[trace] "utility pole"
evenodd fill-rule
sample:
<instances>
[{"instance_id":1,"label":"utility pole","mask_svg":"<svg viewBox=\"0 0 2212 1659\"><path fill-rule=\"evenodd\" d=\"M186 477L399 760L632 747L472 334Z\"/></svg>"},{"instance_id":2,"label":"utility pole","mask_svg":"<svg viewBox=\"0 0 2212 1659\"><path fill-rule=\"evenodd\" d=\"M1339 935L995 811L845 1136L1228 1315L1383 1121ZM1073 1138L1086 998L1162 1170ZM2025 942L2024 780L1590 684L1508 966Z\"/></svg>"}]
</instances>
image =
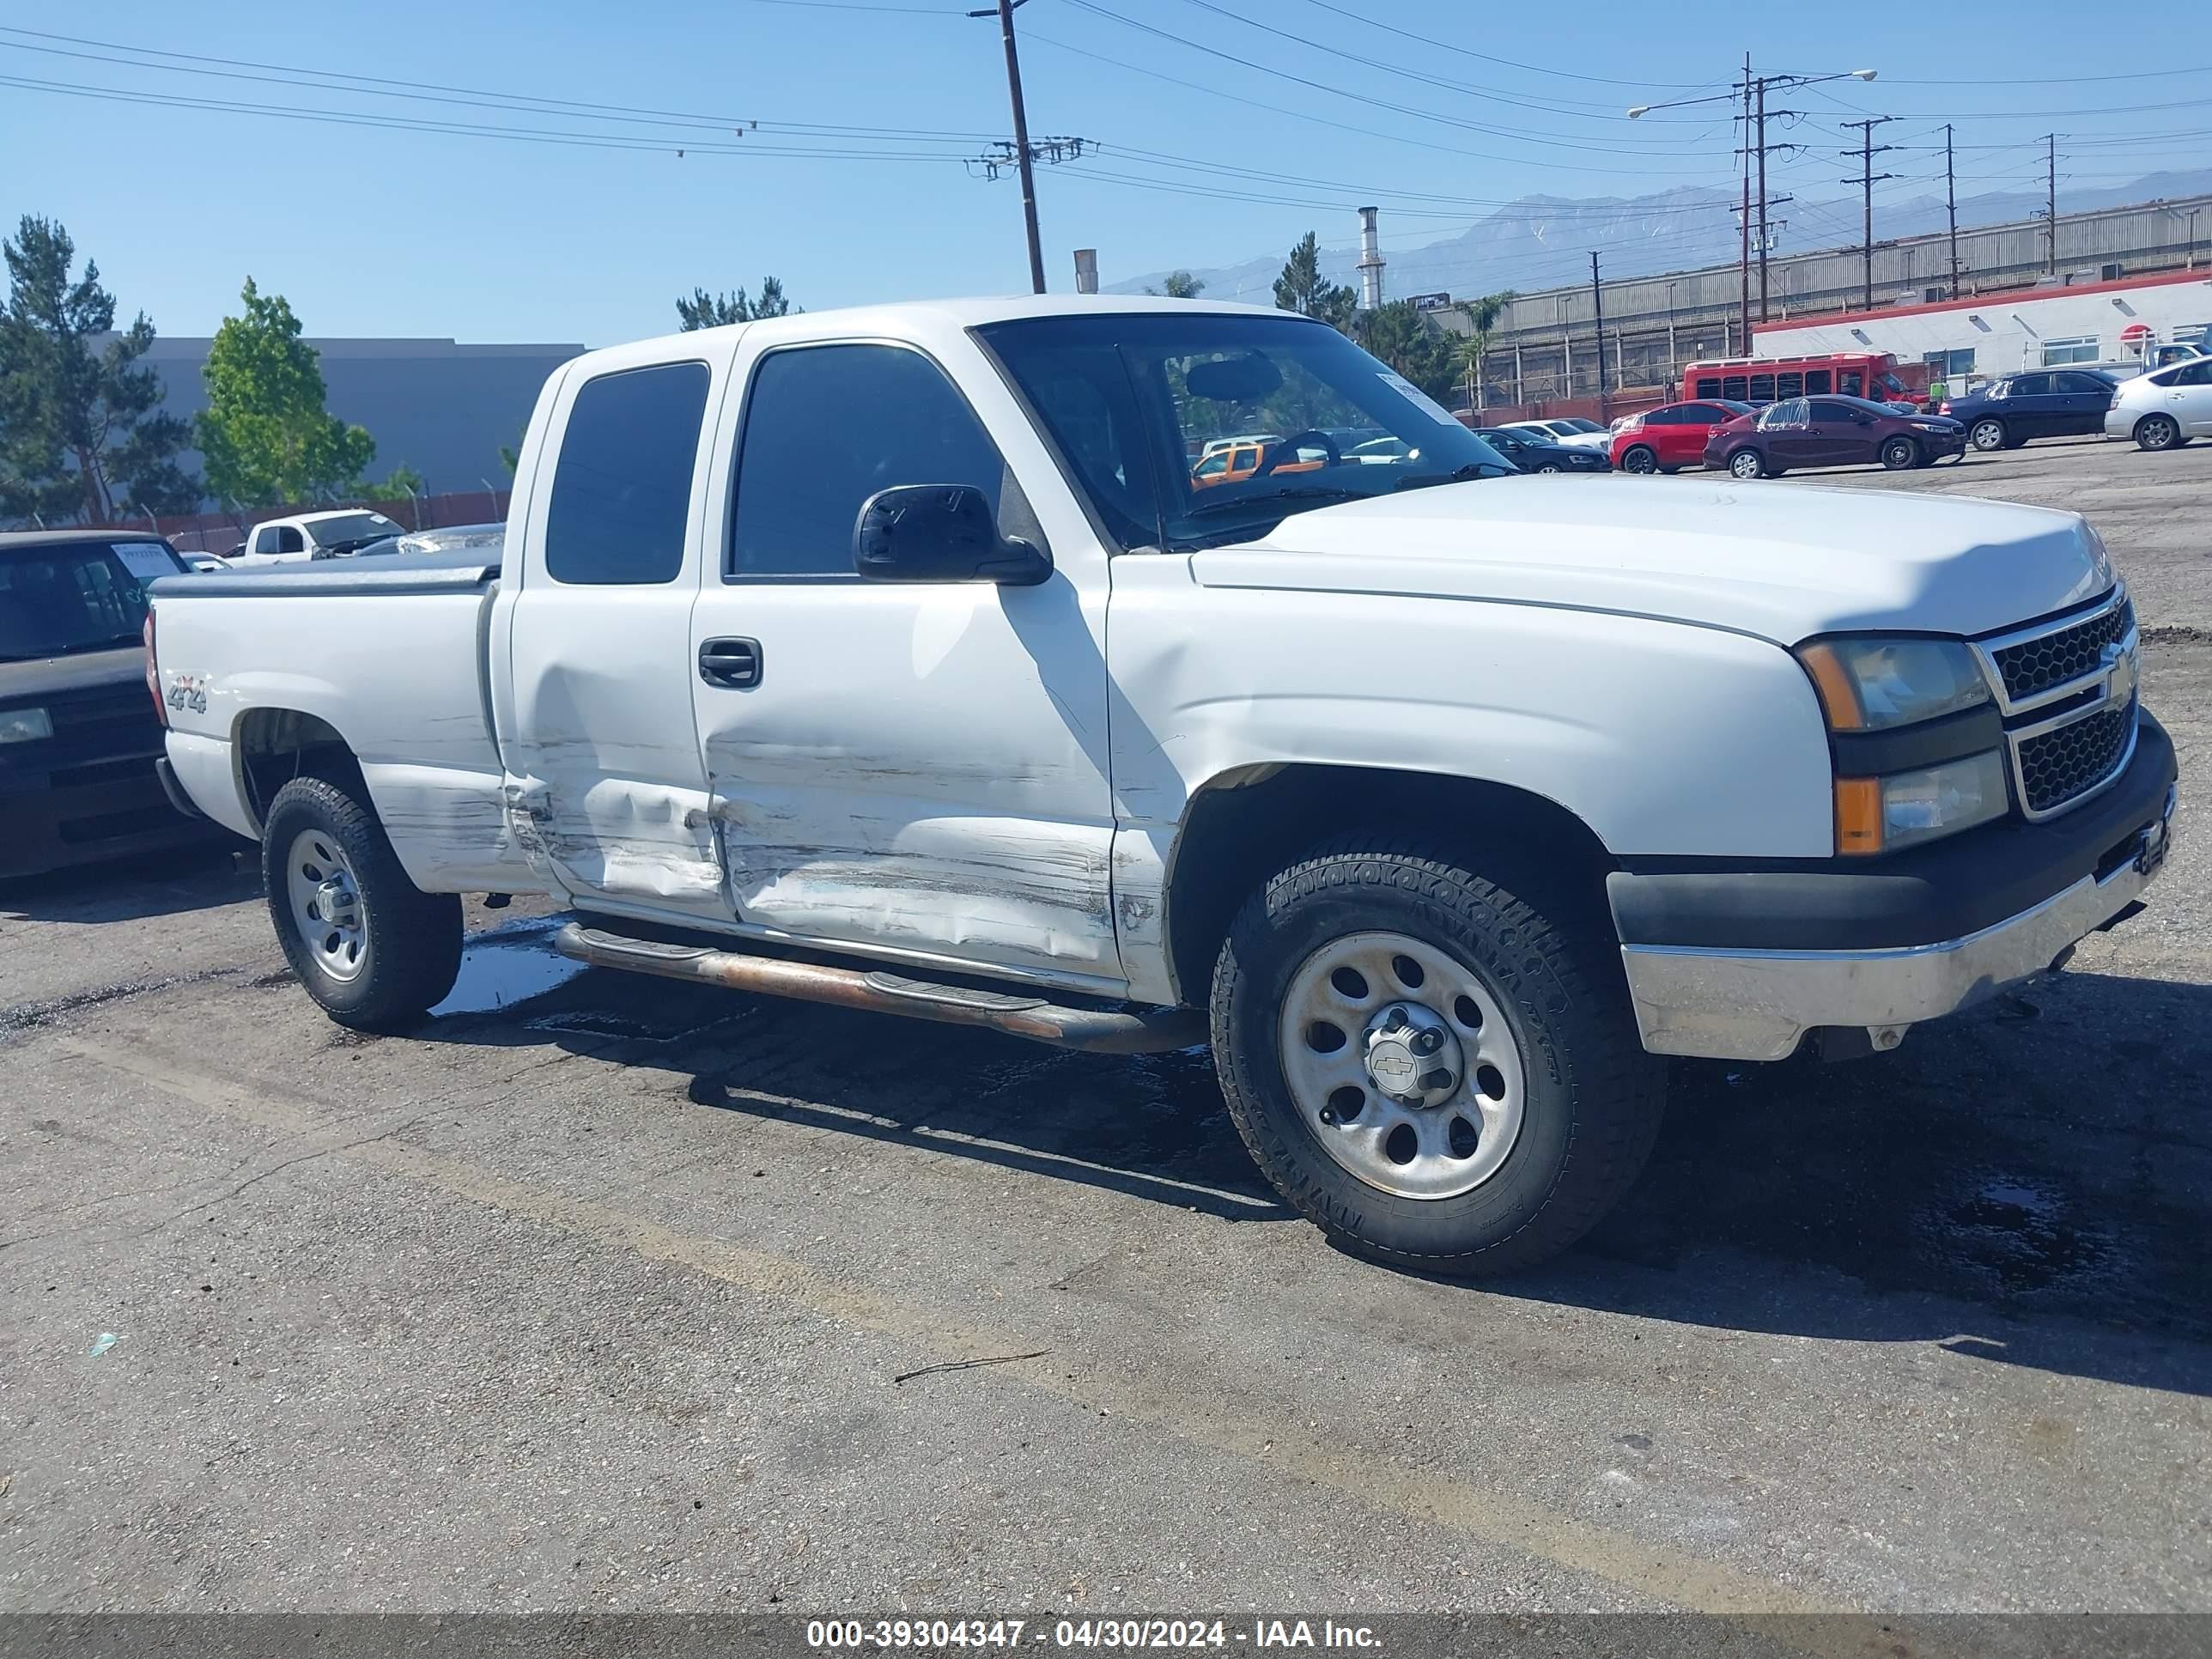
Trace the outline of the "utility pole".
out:
<instances>
[{"instance_id":1,"label":"utility pole","mask_svg":"<svg viewBox=\"0 0 2212 1659\"><path fill-rule=\"evenodd\" d=\"M1597 385L1600 421L1605 421L1607 412L1602 293L1599 270L1599 253L1594 250L1590 254L1596 348Z\"/></svg>"},{"instance_id":2,"label":"utility pole","mask_svg":"<svg viewBox=\"0 0 2212 1659\"><path fill-rule=\"evenodd\" d=\"M1744 145L1742 197L1741 220L1740 283L1741 331L1743 355L1748 356L1751 324L1749 264L1751 213L1750 198L1753 77L1751 55L1747 52L1742 90L1744 104L1743 122Z\"/></svg>"},{"instance_id":3,"label":"utility pole","mask_svg":"<svg viewBox=\"0 0 2212 1659\"><path fill-rule=\"evenodd\" d=\"M995 10L970 11L969 17L996 16L1000 23L1012 108L1014 143L1023 200L1029 260L1034 293L1044 294L1047 290L1035 197L1031 150L1029 142L1012 12L1027 0L997 0Z\"/></svg>"},{"instance_id":4,"label":"utility pole","mask_svg":"<svg viewBox=\"0 0 2212 1659\"><path fill-rule=\"evenodd\" d=\"M2048 242L2047 274L2056 275L2056 243L2055 156L2056 136L2055 132L2046 135L2047 154L2047 180L2046 212Z\"/></svg>"},{"instance_id":5,"label":"utility pole","mask_svg":"<svg viewBox=\"0 0 2212 1659\"><path fill-rule=\"evenodd\" d=\"M1947 122L1944 128L1946 137L1947 205L1949 224L1949 297L1955 300L1959 293L1959 267L1955 198L1955 181L1952 125Z\"/></svg>"},{"instance_id":6,"label":"utility pole","mask_svg":"<svg viewBox=\"0 0 2212 1659\"><path fill-rule=\"evenodd\" d=\"M1886 152L1894 147L1872 145L1871 139L1874 128L1897 118L1874 117L1857 121L1846 121L1839 124L1845 127L1854 127L1862 131L1862 144L1858 152L1863 162L1862 175L1842 182L1860 185L1863 191L1864 216L1863 232L1863 303L1866 309L1873 308L1872 255L1874 244L1871 200L1872 183L1897 176L1892 173L1875 174L1870 171L1873 154Z\"/></svg>"}]
</instances>

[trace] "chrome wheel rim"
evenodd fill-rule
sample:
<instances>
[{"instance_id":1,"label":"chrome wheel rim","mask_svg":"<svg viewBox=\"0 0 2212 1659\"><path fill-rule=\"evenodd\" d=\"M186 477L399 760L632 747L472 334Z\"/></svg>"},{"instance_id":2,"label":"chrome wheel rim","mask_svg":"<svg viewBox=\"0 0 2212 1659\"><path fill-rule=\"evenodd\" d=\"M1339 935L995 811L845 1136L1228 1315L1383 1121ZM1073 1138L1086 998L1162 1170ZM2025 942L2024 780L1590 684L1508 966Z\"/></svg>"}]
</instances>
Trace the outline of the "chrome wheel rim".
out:
<instances>
[{"instance_id":1,"label":"chrome wheel rim","mask_svg":"<svg viewBox=\"0 0 2212 1659\"><path fill-rule=\"evenodd\" d=\"M1509 1158L1522 1127L1526 1093L1522 1061L1498 1000L1480 978L1452 955L1411 936L1389 931L1340 936L1311 953L1293 974L1279 1016L1279 1053L1288 1091L1310 1133L1334 1161L1362 1182L1393 1196L1433 1201L1459 1196L1489 1180Z\"/></svg>"},{"instance_id":2,"label":"chrome wheel rim","mask_svg":"<svg viewBox=\"0 0 2212 1659\"><path fill-rule=\"evenodd\" d=\"M334 981L349 983L366 969L368 951L365 911L356 872L338 842L323 830L311 829L296 835L289 850L286 866L287 894L297 938L319 969Z\"/></svg>"},{"instance_id":3,"label":"chrome wheel rim","mask_svg":"<svg viewBox=\"0 0 2212 1659\"><path fill-rule=\"evenodd\" d=\"M2144 447L2152 449L2162 449L2169 445L2177 428L2167 417L2158 416L2144 422L2141 437Z\"/></svg>"},{"instance_id":4,"label":"chrome wheel rim","mask_svg":"<svg viewBox=\"0 0 2212 1659\"><path fill-rule=\"evenodd\" d=\"M1985 452L1996 450L2002 447L2003 440L2002 428L1995 422L1978 422L1972 429L1971 441L1976 448Z\"/></svg>"},{"instance_id":5,"label":"chrome wheel rim","mask_svg":"<svg viewBox=\"0 0 2212 1659\"><path fill-rule=\"evenodd\" d=\"M1758 477L1760 465L1755 454L1746 451L1732 459L1729 465L1732 475L1740 479L1751 479Z\"/></svg>"}]
</instances>

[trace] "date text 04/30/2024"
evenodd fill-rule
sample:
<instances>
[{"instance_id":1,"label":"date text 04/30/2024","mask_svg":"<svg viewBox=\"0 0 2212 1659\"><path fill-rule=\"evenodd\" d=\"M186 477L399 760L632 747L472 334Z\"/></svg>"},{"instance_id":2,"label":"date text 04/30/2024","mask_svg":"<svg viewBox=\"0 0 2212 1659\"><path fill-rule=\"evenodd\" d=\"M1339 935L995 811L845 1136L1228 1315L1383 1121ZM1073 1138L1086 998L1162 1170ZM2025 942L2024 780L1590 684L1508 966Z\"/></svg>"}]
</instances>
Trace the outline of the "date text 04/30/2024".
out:
<instances>
[{"instance_id":1,"label":"date text 04/30/2024","mask_svg":"<svg viewBox=\"0 0 2212 1659\"><path fill-rule=\"evenodd\" d=\"M1379 1649L1379 1640L1370 1626L1302 1620L1255 1620L1234 1626L1223 1619L1067 1618L1048 1623L1022 1620L809 1620L805 1633L807 1647L825 1651L1013 1647L1033 1644L1067 1649L1158 1650L1218 1649L1236 1646L1261 1649Z\"/></svg>"}]
</instances>

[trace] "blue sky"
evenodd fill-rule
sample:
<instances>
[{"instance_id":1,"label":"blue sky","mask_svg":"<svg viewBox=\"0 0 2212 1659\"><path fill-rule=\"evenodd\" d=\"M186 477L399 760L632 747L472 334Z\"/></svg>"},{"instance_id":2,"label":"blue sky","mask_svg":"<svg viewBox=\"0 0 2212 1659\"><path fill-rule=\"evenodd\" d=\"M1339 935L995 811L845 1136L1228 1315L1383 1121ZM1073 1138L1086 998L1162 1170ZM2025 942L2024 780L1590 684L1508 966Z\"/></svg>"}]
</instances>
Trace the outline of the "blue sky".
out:
<instances>
[{"instance_id":1,"label":"blue sky","mask_svg":"<svg viewBox=\"0 0 2212 1659\"><path fill-rule=\"evenodd\" d=\"M661 0L288 5L241 0L202 8L116 0L94 9L0 3L0 210L60 217L130 309L143 307L165 333L210 332L247 275L289 298L311 333L606 343L672 328L676 294L778 276L805 307L1027 288L1017 183L969 176L959 161L1011 131L997 26L937 0ZM1032 136L1079 135L1104 148L1038 175L1048 281L1069 288L1073 248L1096 246L1106 282L1174 265L1225 264L1318 231L1326 243L1354 239L1353 205L1382 202L1386 249L1445 238L1499 204L1527 195L1619 196L1734 179L1723 105L1623 116L1625 106L1720 90L1749 51L1761 70L1880 70L1881 80L1796 93L1801 152L1773 159L1774 188L1838 193L1844 122L1864 112L1905 116L1881 137L1923 146L1947 115L1959 125L1960 193L2041 179L2038 134L2060 130L2062 187L2212 161L2212 84L2204 75L2139 78L2144 66L2212 64L2212 8L2172 8L2152 29L2105 30L2076 3L2017 0L1997 20L1972 8L1770 5L1723 13L1592 0L1549 6L1379 5L1360 0L1032 0L1018 15ZM1911 148L1879 159L1899 196L1941 188L1941 154ZM385 94L441 84L444 101L296 85L293 69L383 80ZM256 108L376 121L506 127L515 137L234 112ZM2109 79L2004 85L2071 72Z\"/></svg>"}]
</instances>

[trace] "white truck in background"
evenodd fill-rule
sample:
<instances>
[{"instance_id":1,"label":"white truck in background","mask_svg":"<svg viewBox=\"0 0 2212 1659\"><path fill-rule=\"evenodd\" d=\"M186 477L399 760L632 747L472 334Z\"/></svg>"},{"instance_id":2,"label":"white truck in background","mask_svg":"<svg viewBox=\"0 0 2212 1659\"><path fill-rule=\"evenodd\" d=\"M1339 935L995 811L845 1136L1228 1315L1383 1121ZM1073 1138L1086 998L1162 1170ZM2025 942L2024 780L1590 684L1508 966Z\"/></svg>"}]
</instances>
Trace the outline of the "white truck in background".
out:
<instances>
[{"instance_id":1,"label":"white truck in background","mask_svg":"<svg viewBox=\"0 0 2212 1659\"><path fill-rule=\"evenodd\" d=\"M1448 414L1330 327L1283 313L1202 302L1037 298L811 313L596 351L564 364L546 384L524 441L504 550L157 583L147 637L173 781L205 814L260 842L273 924L307 992L341 1024L405 1030L453 984L462 943L459 892L544 891L582 911L559 948L587 962L1123 1051L1209 1042L1238 1130L1285 1200L1351 1247L1385 1261L1457 1273L1524 1267L1567 1247L1626 1189L1656 1133L1667 1054L1753 1060L1864 1053L2063 960L2079 939L2130 915L2163 856L2175 799L2174 747L2137 699L2134 611L2095 533L2076 515L1985 502L1754 483L1522 477ZM1249 476L1200 488L1191 470L1210 439L1279 433Z\"/></svg>"},{"instance_id":2,"label":"white truck in background","mask_svg":"<svg viewBox=\"0 0 2212 1659\"><path fill-rule=\"evenodd\" d=\"M371 544L406 533L404 527L385 515L364 509L332 509L270 520L258 523L230 555L234 568L250 568L343 556Z\"/></svg>"}]
</instances>

